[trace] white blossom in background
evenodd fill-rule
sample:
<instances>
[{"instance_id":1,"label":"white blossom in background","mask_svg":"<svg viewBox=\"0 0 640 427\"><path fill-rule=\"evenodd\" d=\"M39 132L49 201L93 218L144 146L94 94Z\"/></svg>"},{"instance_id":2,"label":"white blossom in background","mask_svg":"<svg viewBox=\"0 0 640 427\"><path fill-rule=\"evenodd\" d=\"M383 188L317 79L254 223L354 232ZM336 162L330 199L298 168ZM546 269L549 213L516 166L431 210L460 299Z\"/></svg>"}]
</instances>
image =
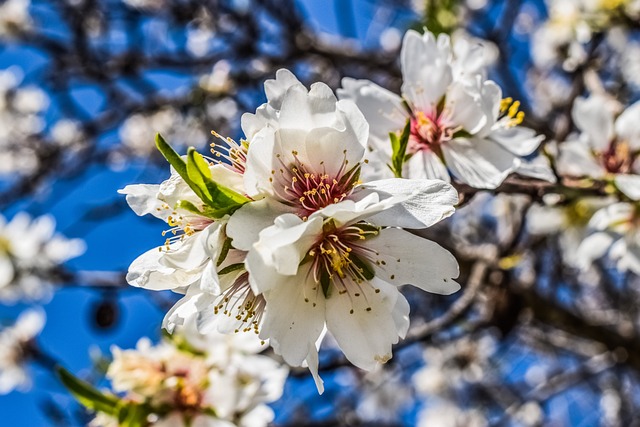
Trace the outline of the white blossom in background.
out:
<instances>
[{"instance_id":1,"label":"white blossom in background","mask_svg":"<svg viewBox=\"0 0 640 427\"><path fill-rule=\"evenodd\" d=\"M580 262L579 266L586 270L595 261L606 256L615 262L617 268L621 271L630 271L640 276L640 217L637 205L626 203L615 203L601 209L596 212L588 223L589 235L582 242L577 251L577 258Z\"/></svg>"},{"instance_id":2,"label":"white blossom in background","mask_svg":"<svg viewBox=\"0 0 640 427\"><path fill-rule=\"evenodd\" d=\"M12 174L27 175L35 171L38 166L37 146L33 142L46 125L42 116L44 111L49 106L49 100L46 94L40 89L29 86L20 86L21 78L21 71L16 68L0 70L0 175L8 175Z\"/></svg>"},{"instance_id":3,"label":"white blossom in background","mask_svg":"<svg viewBox=\"0 0 640 427\"><path fill-rule=\"evenodd\" d=\"M545 236L557 235L563 260L568 266L577 267L581 265L578 249L588 232L587 226L589 221L597 210L613 203L611 198L584 198L571 203L561 203L551 195L544 198L545 205L534 204L528 209L526 220L527 231L532 235Z\"/></svg>"},{"instance_id":4,"label":"white blossom in background","mask_svg":"<svg viewBox=\"0 0 640 427\"><path fill-rule=\"evenodd\" d=\"M429 406L422 410L418 415L417 427L486 427L490 424L481 411L477 409L465 409L461 408L452 402L445 400L438 399L429 403Z\"/></svg>"},{"instance_id":5,"label":"white blossom in background","mask_svg":"<svg viewBox=\"0 0 640 427\"><path fill-rule=\"evenodd\" d=\"M189 426L242 427L265 426L273 420L274 413L266 404L280 398L288 372L287 368L267 357L257 354L265 348L254 335L226 335L210 333L205 336L198 334L193 323L175 333L170 339L166 338L154 346L148 339L141 339L135 349L123 350L116 347L112 348L113 358L107 372L107 378L111 380L113 390L121 395L124 400L151 405L152 413L148 419L151 426ZM103 414L99 414L90 425L97 427L110 427L116 421Z\"/></svg>"},{"instance_id":6,"label":"white blossom in background","mask_svg":"<svg viewBox=\"0 0 640 427\"><path fill-rule=\"evenodd\" d=\"M354 100L370 123L369 149L379 158L371 160L378 176L390 176L389 165L392 152L389 137L390 132L400 133L409 120L411 133L407 153L411 155L404 167L403 176L410 178L432 178L450 181L450 174L460 181L476 188L495 188L523 163L522 157L533 153L543 139L532 130L520 126L525 114L519 111L520 103L509 98L502 100L502 90L492 81L483 79L485 63L482 45L473 46L463 38L453 45L447 35L435 36L428 32L423 35L411 30L405 34L401 55L403 80L402 98L366 80L343 79L343 88L338 91L340 98Z\"/></svg>"},{"instance_id":7,"label":"white blossom in background","mask_svg":"<svg viewBox=\"0 0 640 427\"><path fill-rule=\"evenodd\" d=\"M14 390L27 391L31 386L31 378L26 365L30 356L29 352L34 340L42 330L45 324L45 316L44 311L37 309L32 309L22 313L13 325L4 328L0 330L0 395L7 394Z\"/></svg>"},{"instance_id":8,"label":"white blossom in background","mask_svg":"<svg viewBox=\"0 0 640 427\"><path fill-rule=\"evenodd\" d=\"M131 151L133 155L141 157L147 156L156 151L153 136L157 133L161 133L168 141L172 141L176 147L192 146L197 147L205 147L208 143L209 133L203 129L203 124L199 118L189 114L184 114L171 107L166 107L156 111L147 113L136 113L127 118L120 127L119 132L122 144Z\"/></svg>"},{"instance_id":9,"label":"white blossom in background","mask_svg":"<svg viewBox=\"0 0 640 427\"><path fill-rule=\"evenodd\" d=\"M423 353L425 366L416 372L413 377L413 382L417 392L427 398L431 396L447 396L451 390L461 389L468 384L481 382L490 368L489 359L496 349L496 337L487 334L481 337L466 337L440 345L427 347Z\"/></svg>"},{"instance_id":10,"label":"white blossom in background","mask_svg":"<svg viewBox=\"0 0 640 427\"><path fill-rule=\"evenodd\" d=\"M215 63L210 73L202 76L199 81L200 87L209 92L215 94L222 94L227 93L231 90L233 83L229 76L231 70L231 66L229 62L224 60L222 60Z\"/></svg>"},{"instance_id":11,"label":"white blossom in background","mask_svg":"<svg viewBox=\"0 0 640 427\"><path fill-rule=\"evenodd\" d=\"M167 2L164 0L122 0L124 4L130 7L147 11L153 12L157 12L163 10L167 6Z\"/></svg>"},{"instance_id":12,"label":"white blossom in background","mask_svg":"<svg viewBox=\"0 0 640 427\"><path fill-rule=\"evenodd\" d=\"M408 409L413 404L412 394L409 386L402 377L402 372L397 369L381 368L368 373L361 378L359 391L360 397L356 408L356 412L361 420L366 422L391 423L399 419L401 411Z\"/></svg>"},{"instance_id":13,"label":"white blossom in background","mask_svg":"<svg viewBox=\"0 0 640 427\"><path fill-rule=\"evenodd\" d=\"M79 239L68 239L59 234L55 233L55 220L49 216L43 216L33 219L27 213L18 213L8 222L4 217L0 216L0 301L9 302L14 302L21 299L33 300L46 298L51 292L49 281L54 270L65 262L82 254L86 248L83 241Z\"/></svg>"},{"instance_id":14,"label":"white blossom in background","mask_svg":"<svg viewBox=\"0 0 640 427\"><path fill-rule=\"evenodd\" d=\"M559 156L557 160L557 169L560 174L568 177L602 179L612 180L620 191L633 200L640 200L640 163L637 159L640 148L640 130L638 126L640 119L640 101L628 107L617 117L609 99L603 96L593 95L588 98L577 98L574 104L572 114L575 124L581 132L578 136L559 145Z\"/></svg>"},{"instance_id":15,"label":"white blossom in background","mask_svg":"<svg viewBox=\"0 0 640 427\"><path fill-rule=\"evenodd\" d=\"M31 29L34 24L29 12L30 0L8 0L0 4L0 38L11 38L27 31Z\"/></svg>"}]
</instances>

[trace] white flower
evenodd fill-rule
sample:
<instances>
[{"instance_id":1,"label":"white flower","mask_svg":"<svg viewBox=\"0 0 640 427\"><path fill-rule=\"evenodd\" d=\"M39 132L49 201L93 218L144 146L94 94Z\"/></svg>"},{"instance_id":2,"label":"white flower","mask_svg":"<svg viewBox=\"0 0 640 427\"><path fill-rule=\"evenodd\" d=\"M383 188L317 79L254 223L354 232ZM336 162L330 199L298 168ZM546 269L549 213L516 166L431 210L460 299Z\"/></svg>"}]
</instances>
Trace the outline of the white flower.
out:
<instances>
[{"instance_id":1,"label":"white flower","mask_svg":"<svg viewBox=\"0 0 640 427\"><path fill-rule=\"evenodd\" d=\"M473 339L466 337L444 345L427 347L423 354L425 366L416 372L412 379L418 393L425 395L446 395L449 390L462 388L466 384L480 382L484 378L489 359L496 349L496 342L494 336L486 335L480 338Z\"/></svg>"},{"instance_id":2,"label":"white flower","mask_svg":"<svg viewBox=\"0 0 640 427\"><path fill-rule=\"evenodd\" d=\"M581 261L579 266L585 269L589 267L592 262L607 255L616 262L617 268L621 271L631 271L636 274L640 275L640 235L638 206L627 203L615 203L597 211L589 222L588 226L591 233L582 242L577 251L577 258Z\"/></svg>"},{"instance_id":3,"label":"white flower","mask_svg":"<svg viewBox=\"0 0 640 427\"><path fill-rule=\"evenodd\" d=\"M30 29L34 23L29 13L30 0L8 0L0 5L0 37L10 37L15 36Z\"/></svg>"},{"instance_id":4,"label":"white flower","mask_svg":"<svg viewBox=\"0 0 640 427\"><path fill-rule=\"evenodd\" d=\"M243 175L246 194L256 200L243 206L230 217L227 231L236 248L247 251L258 238L258 233L272 224L277 215L291 213L305 219L326 207L345 200L357 200L372 192L377 192L381 199L395 196L404 198L394 210L385 214L403 216L406 221L398 226L410 228L425 228L424 222L433 223L434 204L449 206L438 213L438 220L452 213L453 202L439 200L439 190L455 199L450 187L442 182L392 179L360 183L359 178L362 168L366 167L365 152L368 128L367 123L352 101L338 101L326 85L317 82L308 91L288 70L279 70L275 80L269 80L264 84L268 102L257 109L256 114L243 114L242 125L249 143L246 159L246 170Z\"/></svg>"},{"instance_id":5,"label":"white flower","mask_svg":"<svg viewBox=\"0 0 640 427\"><path fill-rule=\"evenodd\" d=\"M411 156L404 167L403 176L414 178L436 178L450 181L450 173L460 181L477 188L495 188L521 164L521 157L529 155L537 148L542 139L531 130L517 126L523 121L523 113L518 111L519 103L501 99L501 89L492 81L482 79L483 63L477 56L483 52L480 48L460 59L454 55L463 49L452 48L449 37L441 34L437 39L430 33L421 35L411 30L405 35L401 56L403 80L402 98L366 80L343 79L343 88L337 92L341 98L354 100L371 125L370 147L381 159L373 162L382 176L390 174L385 165L390 162L391 148L388 134L401 131L409 120L411 134L407 151Z\"/></svg>"},{"instance_id":6,"label":"white flower","mask_svg":"<svg viewBox=\"0 0 640 427\"><path fill-rule=\"evenodd\" d=\"M170 340L165 340L154 346L146 339L141 340L133 351L113 348L114 359L109 368L106 376L111 379L114 391L124 393L124 401L143 402L151 406L150 426L210 426L225 427L237 425L244 426L266 426L273 418L273 411L264 404L281 397L288 370L270 358L255 354L263 348L254 335L222 335L215 333L200 335L190 323L174 334ZM92 425L99 426L110 426L110 418L98 415ZM253 343L247 342L247 337L253 338Z\"/></svg>"},{"instance_id":7,"label":"white flower","mask_svg":"<svg viewBox=\"0 0 640 427\"><path fill-rule=\"evenodd\" d=\"M487 420L480 411L474 409L470 410L465 410L457 406L453 403L445 400L439 400L429 405L419 413L417 426L422 427L485 427L489 425Z\"/></svg>"},{"instance_id":8,"label":"white flower","mask_svg":"<svg viewBox=\"0 0 640 427\"><path fill-rule=\"evenodd\" d=\"M317 343L326 327L350 361L362 369L369 370L391 358L391 346L404 336L408 328L408 303L396 286L411 284L429 292L451 294L460 288L453 279L458 275L457 263L451 254L435 243L397 228L381 228L386 225L395 226L403 219L376 215L398 202L391 198L380 201L377 193L373 192L356 202L348 200L331 205L304 220L293 214L285 214L278 217L273 224L260 232L259 239L250 250L246 260L250 281L257 293L264 293L268 306L260 333L289 364L299 366L306 359L312 373L317 377ZM441 208L436 206L431 226L442 217ZM322 391L321 381L317 379L318 389Z\"/></svg>"},{"instance_id":9,"label":"white flower","mask_svg":"<svg viewBox=\"0 0 640 427\"><path fill-rule=\"evenodd\" d=\"M579 138L566 141L558 147L560 151L557 163L558 172L562 175L573 177L588 177L598 179L613 179L617 188L628 197L634 200L640 200L640 163L637 159L640 148L640 131L637 124L640 120L640 101L626 108L624 112L616 118L612 108L609 104L608 99L602 96L592 95L589 99L579 98L575 101L572 113L574 121L581 132Z\"/></svg>"},{"instance_id":10,"label":"white flower","mask_svg":"<svg viewBox=\"0 0 640 427\"><path fill-rule=\"evenodd\" d=\"M40 333L44 326L45 322L45 316L43 311L34 309L25 312L20 315L14 325L0 330L0 395L5 394L17 389L23 391L28 390L31 385L31 379L25 365L29 357L29 348L36 336Z\"/></svg>"},{"instance_id":11,"label":"white flower","mask_svg":"<svg viewBox=\"0 0 640 427\"><path fill-rule=\"evenodd\" d=\"M582 263L578 249L587 234L587 224L597 210L610 204L612 200L607 198L585 198L572 203L555 205L551 203L544 205L533 204L527 212L527 217L526 221L527 229L532 235L557 235L563 260L568 266L577 267Z\"/></svg>"},{"instance_id":12,"label":"white flower","mask_svg":"<svg viewBox=\"0 0 640 427\"><path fill-rule=\"evenodd\" d=\"M0 299L9 302L24 298L29 299L40 299L46 297L49 293L49 277L56 268L66 261L83 253L85 249L83 241L79 239L68 239L55 233L55 222L51 216L44 216L34 219L22 212L15 215L9 223L0 214Z\"/></svg>"}]
</instances>

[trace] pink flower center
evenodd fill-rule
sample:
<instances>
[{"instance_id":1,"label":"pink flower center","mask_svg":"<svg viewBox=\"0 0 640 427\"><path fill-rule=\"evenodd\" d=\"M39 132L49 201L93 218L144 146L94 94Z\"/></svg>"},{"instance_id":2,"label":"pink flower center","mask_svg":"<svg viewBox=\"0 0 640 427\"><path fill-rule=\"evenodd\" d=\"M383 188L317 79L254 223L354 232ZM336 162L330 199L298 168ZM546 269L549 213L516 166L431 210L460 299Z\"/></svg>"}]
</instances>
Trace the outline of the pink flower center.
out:
<instances>
[{"instance_id":1,"label":"pink flower center","mask_svg":"<svg viewBox=\"0 0 640 427\"><path fill-rule=\"evenodd\" d=\"M286 165L280 159L282 167L278 171L271 170L273 176L269 179L274 185L274 190L280 201L290 206L295 207L299 216L304 219L313 213L331 204L340 202L350 194L359 181L360 163L349 168L345 150L343 160L336 174L331 175L325 172L324 162L319 162L323 170L319 172L300 161L297 156L297 152L293 152L295 161L291 165Z\"/></svg>"},{"instance_id":2,"label":"pink flower center","mask_svg":"<svg viewBox=\"0 0 640 427\"><path fill-rule=\"evenodd\" d=\"M632 153L628 144L623 141L614 140L610 144L609 148L601 154L601 160L607 172L615 174L625 174L630 173L636 156Z\"/></svg>"},{"instance_id":3,"label":"pink flower center","mask_svg":"<svg viewBox=\"0 0 640 427\"><path fill-rule=\"evenodd\" d=\"M453 124L446 113L436 111L429 113L418 111L411 119L411 132L408 147L408 152L413 153L423 150L439 151L439 146L451 140L460 127Z\"/></svg>"}]
</instances>

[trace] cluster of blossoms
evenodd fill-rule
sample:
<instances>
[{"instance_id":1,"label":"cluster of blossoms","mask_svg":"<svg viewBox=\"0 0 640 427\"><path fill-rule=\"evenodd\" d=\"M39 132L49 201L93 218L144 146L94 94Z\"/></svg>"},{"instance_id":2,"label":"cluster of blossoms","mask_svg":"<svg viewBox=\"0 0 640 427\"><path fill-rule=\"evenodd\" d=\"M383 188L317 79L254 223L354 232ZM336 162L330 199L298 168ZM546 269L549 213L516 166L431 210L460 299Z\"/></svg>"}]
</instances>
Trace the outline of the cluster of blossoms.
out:
<instances>
[{"instance_id":1,"label":"cluster of blossoms","mask_svg":"<svg viewBox=\"0 0 640 427\"><path fill-rule=\"evenodd\" d=\"M605 190L613 195L609 198L601 197L582 197L568 203L560 197L548 196L546 207L537 207L530 212L530 229L535 234L548 234L560 231L560 241L566 254L566 262L570 265L585 270L589 268L594 261L607 255L616 262L616 267L621 271L631 271L640 275L640 219L638 204L640 200L640 163L637 159L640 152L640 133L637 124L640 119L640 103L633 104L623 111L608 98L602 95L592 95L588 98L578 98L574 104L572 115L579 132L570 136L568 140L559 144L556 165L557 172L567 182L587 186L604 186ZM614 198L614 194L618 195L619 202Z\"/></svg>"},{"instance_id":2,"label":"cluster of blossoms","mask_svg":"<svg viewBox=\"0 0 640 427\"><path fill-rule=\"evenodd\" d=\"M266 103L241 118L245 139L238 142L220 137L222 144L213 144L212 156L204 157L191 148L185 160L158 135L157 146L173 167L171 177L159 185L131 185L121 191L137 215L153 214L171 226L164 246L147 251L131 264L127 278L131 285L157 290L171 289L185 295L166 316L164 326L169 330L194 320L201 332L255 332L292 366L308 365L320 391L324 389L318 373L318 346L328 331L352 364L368 371L391 358L392 345L405 335L409 326L409 304L397 288L408 283L428 292L447 294L457 291L458 264L451 254L437 244L404 230L426 228L453 214L459 196L449 183L453 178L478 188L496 188L512 172L548 177L551 173L543 167L532 167L522 158L534 152L542 140L533 131L519 126L524 118L515 101L503 99L498 85L486 79L481 51L466 43L452 47L448 37L407 32L401 58L404 78L403 99L367 81L344 80L339 101L324 83L316 83L308 90L288 70L277 71L276 79L265 82Z\"/></svg>"},{"instance_id":3,"label":"cluster of blossoms","mask_svg":"<svg viewBox=\"0 0 640 427\"><path fill-rule=\"evenodd\" d=\"M624 26L626 22L633 22L640 18L640 2L636 0L547 0L548 19L536 32L533 39L532 54L536 65L543 68L548 68L562 62L563 69L573 70L588 58L587 45L592 41L594 34L608 30L615 26Z\"/></svg>"},{"instance_id":4,"label":"cluster of blossoms","mask_svg":"<svg viewBox=\"0 0 640 427\"><path fill-rule=\"evenodd\" d=\"M34 341L37 336L43 329L45 322L45 316L42 310L32 309L21 314L13 325L4 328L0 330L0 395L9 393L14 390L26 390L30 388L31 384L31 378L26 365L34 348Z\"/></svg>"},{"instance_id":5,"label":"cluster of blossoms","mask_svg":"<svg viewBox=\"0 0 640 427\"><path fill-rule=\"evenodd\" d=\"M277 400L281 395L288 370L272 359L258 354L264 347L254 335L199 334L189 325L154 346L148 339L141 339L135 349L123 350L116 347L112 349L113 357L107 372L107 378L111 380L113 390L121 395L121 405L136 405L144 411L146 426L185 426L200 427L265 426L273 420L273 411L265 404ZM96 427L108 427L121 425L113 414L100 411L90 425Z\"/></svg>"},{"instance_id":6,"label":"cluster of blossoms","mask_svg":"<svg viewBox=\"0 0 640 427\"><path fill-rule=\"evenodd\" d=\"M4 217L0 216L0 301L11 302L20 299L28 299L32 300L45 298L50 292L50 278L61 264L68 260L78 256L85 251L85 243L79 239L68 239L56 233L54 220L49 216L43 216L32 220L26 213L18 213L8 222Z\"/></svg>"}]
</instances>

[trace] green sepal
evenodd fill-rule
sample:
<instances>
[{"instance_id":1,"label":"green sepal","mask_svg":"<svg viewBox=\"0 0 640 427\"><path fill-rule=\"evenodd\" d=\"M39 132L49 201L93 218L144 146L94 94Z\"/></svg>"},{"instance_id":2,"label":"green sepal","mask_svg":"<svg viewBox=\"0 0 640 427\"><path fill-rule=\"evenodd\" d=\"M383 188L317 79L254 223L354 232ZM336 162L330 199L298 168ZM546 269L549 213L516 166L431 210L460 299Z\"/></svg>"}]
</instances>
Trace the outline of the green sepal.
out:
<instances>
[{"instance_id":1,"label":"green sepal","mask_svg":"<svg viewBox=\"0 0 640 427\"><path fill-rule=\"evenodd\" d=\"M122 406L121 400L115 395L108 393L103 393L87 382L78 378L65 369L58 366L56 372L61 382L78 401L84 406L92 411L101 412L114 417L118 417Z\"/></svg>"},{"instance_id":2,"label":"green sepal","mask_svg":"<svg viewBox=\"0 0 640 427\"><path fill-rule=\"evenodd\" d=\"M118 417L119 427L143 427L148 425L147 419L149 414L151 413L151 409L146 405L142 405L131 402L121 408Z\"/></svg>"},{"instance_id":3,"label":"green sepal","mask_svg":"<svg viewBox=\"0 0 640 427\"><path fill-rule=\"evenodd\" d=\"M156 146L161 153L169 163L183 179L188 182L187 170L187 166L185 162L181 156L164 140L160 133L157 133L155 139Z\"/></svg>"},{"instance_id":4,"label":"green sepal","mask_svg":"<svg viewBox=\"0 0 640 427\"><path fill-rule=\"evenodd\" d=\"M330 278L330 273L323 269L320 273L320 282L322 289L325 298L329 298L330 294L331 276Z\"/></svg>"},{"instance_id":5,"label":"green sepal","mask_svg":"<svg viewBox=\"0 0 640 427\"><path fill-rule=\"evenodd\" d=\"M218 267L223 263L227 256L230 249L231 249L232 245L232 239L228 237L227 237L223 243L220 254L218 258L216 263L216 267Z\"/></svg>"},{"instance_id":6,"label":"green sepal","mask_svg":"<svg viewBox=\"0 0 640 427\"><path fill-rule=\"evenodd\" d=\"M228 266L224 268L218 272L218 275L223 275L236 271L240 270L244 268L244 263L236 263Z\"/></svg>"},{"instance_id":7,"label":"green sepal","mask_svg":"<svg viewBox=\"0 0 640 427\"><path fill-rule=\"evenodd\" d=\"M402 178L402 172L403 166L408 157L406 152L411 132L411 122L409 118L400 136L393 132L389 133L391 144L392 152L390 168L396 178Z\"/></svg>"},{"instance_id":8,"label":"green sepal","mask_svg":"<svg viewBox=\"0 0 640 427\"><path fill-rule=\"evenodd\" d=\"M191 182L190 185L196 194L209 206L213 208L213 212L219 217L231 213L250 200L241 194L227 187L213 181L209 163L192 147L190 147L187 156L187 168L188 178Z\"/></svg>"},{"instance_id":9,"label":"green sepal","mask_svg":"<svg viewBox=\"0 0 640 427\"><path fill-rule=\"evenodd\" d=\"M371 280L375 277L375 273L372 267L365 261L355 255L351 254L350 259L360 271L360 272L365 280Z\"/></svg>"}]
</instances>

